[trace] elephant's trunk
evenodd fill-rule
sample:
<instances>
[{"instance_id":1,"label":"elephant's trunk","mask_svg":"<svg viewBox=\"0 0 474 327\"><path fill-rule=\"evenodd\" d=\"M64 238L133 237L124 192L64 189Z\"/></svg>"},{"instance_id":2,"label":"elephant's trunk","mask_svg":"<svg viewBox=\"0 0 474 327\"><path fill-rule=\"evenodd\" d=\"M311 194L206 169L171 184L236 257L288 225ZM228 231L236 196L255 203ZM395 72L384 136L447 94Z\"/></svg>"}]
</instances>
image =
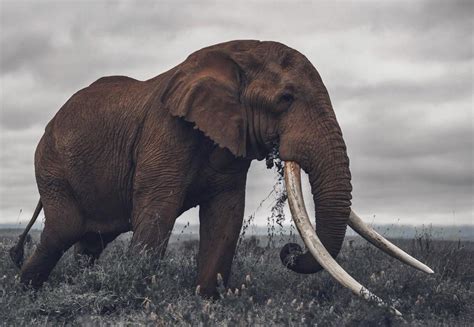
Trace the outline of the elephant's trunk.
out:
<instances>
[{"instance_id":1,"label":"elephant's trunk","mask_svg":"<svg viewBox=\"0 0 474 327\"><path fill-rule=\"evenodd\" d=\"M318 132L313 136L317 139L305 143L311 147L311 153L303 158L298 162L309 175L315 208L316 218L316 233L320 240L331 256L335 258L340 251L344 238L350 212L351 201L351 177L346 149L340 129L334 117L332 117L319 124ZM300 247L295 244L286 244L280 254L283 263L290 269L299 273L315 273L323 268L310 252L302 253Z\"/></svg>"}]
</instances>

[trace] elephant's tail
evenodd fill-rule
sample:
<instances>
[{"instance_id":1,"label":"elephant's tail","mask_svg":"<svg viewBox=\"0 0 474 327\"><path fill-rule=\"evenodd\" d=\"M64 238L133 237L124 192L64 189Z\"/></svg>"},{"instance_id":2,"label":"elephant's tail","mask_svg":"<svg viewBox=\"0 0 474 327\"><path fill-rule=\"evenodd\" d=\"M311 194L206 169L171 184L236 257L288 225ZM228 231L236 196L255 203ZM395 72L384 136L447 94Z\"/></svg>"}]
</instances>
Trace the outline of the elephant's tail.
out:
<instances>
[{"instance_id":1,"label":"elephant's tail","mask_svg":"<svg viewBox=\"0 0 474 327\"><path fill-rule=\"evenodd\" d=\"M12 260L18 268L21 268L23 262L24 252L24 245L27 238L30 230L40 213L43 207L43 205L40 198L38 203L31 219L22 234L18 238L17 244L10 249L10 256Z\"/></svg>"}]
</instances>

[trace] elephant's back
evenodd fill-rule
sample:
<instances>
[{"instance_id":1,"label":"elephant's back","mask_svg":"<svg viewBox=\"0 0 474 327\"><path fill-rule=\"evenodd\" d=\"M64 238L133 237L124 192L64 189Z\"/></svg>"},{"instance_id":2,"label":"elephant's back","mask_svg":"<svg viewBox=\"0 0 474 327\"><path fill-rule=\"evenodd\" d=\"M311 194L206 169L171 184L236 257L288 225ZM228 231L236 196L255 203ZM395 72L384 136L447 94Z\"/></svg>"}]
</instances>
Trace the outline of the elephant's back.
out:
<instances>
[{"instance_id":1,"label":"elephant's back","mask_svg":"<svg viewBox=\"0 0 474 327\"><path fill-rule=\"evenodd\" d=\"M77 92L63 105L49 124L49 128L56 134L61 134L62 138L67 140L70 138L65 135L87 137L91 137L113 131L133 128L134 124L139 124L145 113L145 105L153 90L150 86L143 82L124 76L110 76L100 78L89 86Z\"/></svg>"}]
</instances>

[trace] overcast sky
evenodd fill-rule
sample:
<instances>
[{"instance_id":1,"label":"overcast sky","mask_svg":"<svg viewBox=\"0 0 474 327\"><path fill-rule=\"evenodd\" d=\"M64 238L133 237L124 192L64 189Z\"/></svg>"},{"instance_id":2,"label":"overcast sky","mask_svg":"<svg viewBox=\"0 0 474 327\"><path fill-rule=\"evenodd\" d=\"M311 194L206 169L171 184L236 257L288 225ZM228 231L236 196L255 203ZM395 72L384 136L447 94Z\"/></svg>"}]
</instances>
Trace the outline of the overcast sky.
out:
<instances>
[{"instance_id":1,"label":"overcast sky","mask_svg":"<svg viewBox=\"0 0 474 327\"><path fill-rule=\"evenodd\" d=\"M126 75L139 79L151 78L180 63L193 51L212 44L235 39L254 39L279 41L302 52L319 71L328 89L348 147L353 179L353 206L368 222L426 224L473 224L473 90L473 2L445 1L309 2L237 1L233 3L164 1L145 2L111 1L100 5L97 1L25 2L16 0L11 2L1 1L0 39L0 223L29 220L38 198L34 176L33 157L35 148L47 123L72 94L103 75ZM265 162L254 162L248 177L247 198L247 215L253 212L275 184L275 173L265 169ZM265 226L272 202L271 197L257 213L256 222ZM179 221L197 222L197 211L193 210Z\"/></svg>"}]
</instances>

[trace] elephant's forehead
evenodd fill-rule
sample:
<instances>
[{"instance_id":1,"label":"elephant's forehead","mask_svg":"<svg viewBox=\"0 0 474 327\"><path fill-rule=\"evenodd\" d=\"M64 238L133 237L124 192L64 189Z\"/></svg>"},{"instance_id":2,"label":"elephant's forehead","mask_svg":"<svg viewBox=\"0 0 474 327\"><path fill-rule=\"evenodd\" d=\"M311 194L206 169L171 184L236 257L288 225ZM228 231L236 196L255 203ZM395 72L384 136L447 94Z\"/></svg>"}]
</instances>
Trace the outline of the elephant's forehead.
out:
<instances>
[{"instance_id":1,"label":"elephant's forehead","mask_svg":"<svg viewBox=\"0 0 474 327\"><path fill-rule=\"evenodd\" d=\"M308 69L311 69L312 65L304 55L297 51L283 44L275 42L270 42L267 44L263 44L256 49L254 57L267 69L276 72L283 72L289 73L293 72L296 74L302 74L307 73Z\"/></svg>"}]
</instances>

